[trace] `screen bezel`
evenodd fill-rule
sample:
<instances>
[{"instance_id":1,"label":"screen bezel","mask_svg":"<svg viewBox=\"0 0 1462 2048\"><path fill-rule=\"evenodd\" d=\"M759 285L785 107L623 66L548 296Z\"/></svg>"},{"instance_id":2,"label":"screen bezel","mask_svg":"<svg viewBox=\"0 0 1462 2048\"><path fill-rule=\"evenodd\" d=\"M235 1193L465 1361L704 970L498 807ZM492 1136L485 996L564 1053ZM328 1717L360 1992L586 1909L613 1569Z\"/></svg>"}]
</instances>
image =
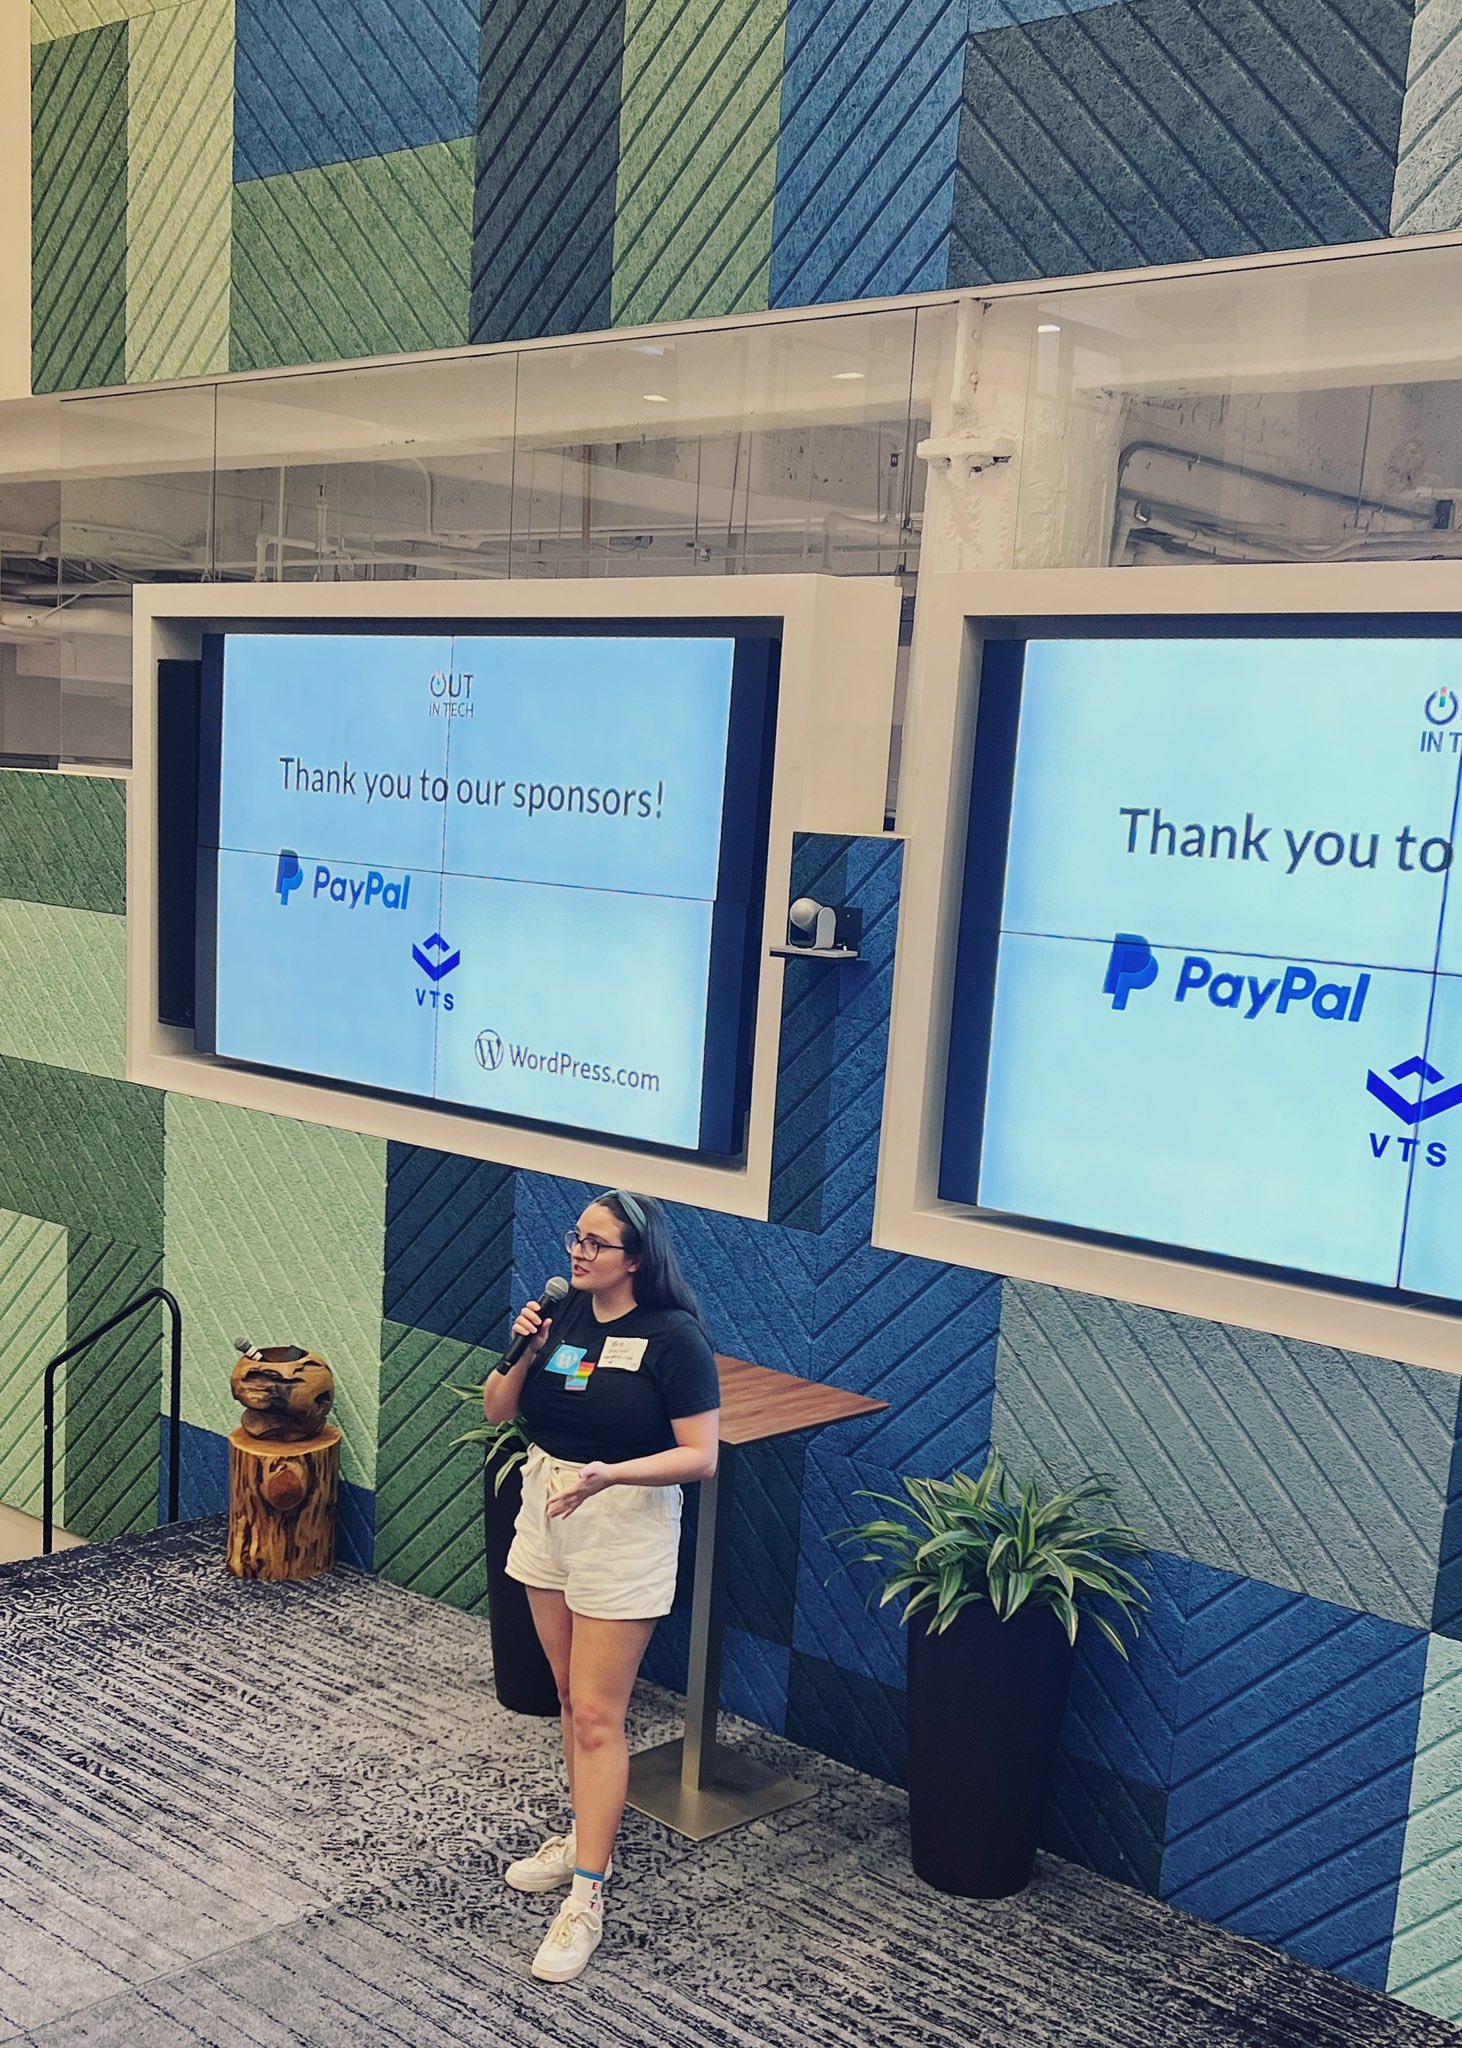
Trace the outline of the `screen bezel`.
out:
<instances>
[{"instance_id":1,"label":"screen bezel","mask_svg":"<svg viewBox=\"0 0 1462 2048\"><path fill-rule=\"evenodd\" d=\"M367 1099L399 1103L457 1119L622 1146L630 1150L723 1164L745 1162L759 993L759 953L765 905L783 622L775 617L660 618L316 620L266 621L202 635L197 784L195 1052L219 1064ZM479 638L730 639L734 644L717 890L713 906L697 1142L684 1147L640 1139L601 1126L506 1115L451 1100L344 1081L313 1070L238 1060L217 1051L218 869L225 666L228 641L305 633L320 637L416 638L435 634Z\"/></svg>"}]
</instances>

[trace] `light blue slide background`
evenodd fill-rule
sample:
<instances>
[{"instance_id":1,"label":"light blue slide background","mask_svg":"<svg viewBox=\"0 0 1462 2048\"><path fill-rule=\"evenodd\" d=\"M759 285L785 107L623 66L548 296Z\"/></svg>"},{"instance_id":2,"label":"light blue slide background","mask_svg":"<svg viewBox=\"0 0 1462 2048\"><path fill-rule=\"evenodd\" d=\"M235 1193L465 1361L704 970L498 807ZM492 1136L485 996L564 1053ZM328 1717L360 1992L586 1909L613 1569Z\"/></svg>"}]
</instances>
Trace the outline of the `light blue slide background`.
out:
<instances>
[{"instance_id":1,"label":"light blue slide background","mask_svg":"<svg viewBox=\"0 0 1462 2048\"><path fill-rule=\"evenodd\" d=\"M688 1148L698 1144L711 920L709 903L642 895L606 896L596 891L447 876L444 886L442 933L463 951L462 967L449 978L455 1008L440 1021L437 1082L439 1096L505 1115L524 1116ZM478 1064L473 1045L484 1029L547 1055L565 1049L582 1060L659 1075L659 1090L651 1092L517 1068L507 1056L493 1073Z\"/></svg>"},{"instance_id":2,"label":"light blue slide background","mask_svg":"<svg viewBox=\"0 0 1462 2048\"><path fill-rule=\"evenodd\" d=\"M451 872L711 899L716 894L734 644L732 640L557 638L458 640L454 655L457 671L473 673L472 717L449 720L448 773L453 792L447 820L445 867ZM665 782L662 817L594 815L513 809L516 782L656 790ZM502 779L504 800L493 809L456 802L456 784L465 778L484 785Z\"/></svg>"},{"instance_id":3,"label":"light blue slide background","mask_svg":"<svg viewBox=\"0 0 1462 2048\"><path fill-rule=\"evenodd\" d=\"M1414 1167L1401 1280L1406 1288L1462 1300L1462 1108L1460 1104L1420 1123L1414 1130L1423 1148L1434 1140L1446 1147L1446 1165L1432 1166L1419 1156ZM1433 1098L1462 1080L1462 977L1438 976L1426 1058L1444 1076L1440 1082L1423 1086L1417 1077L1394 1084L1406 1099ZM1400 1131L1401 1125L1378 1104L1379 1127Z\"/></svg>"},{"instance_id":4,"label":"light blue slide background","mask_svg":"<svg viewBox=\"0 0 1462 2048\"><path fill-rule=\"evenodd\" d=\"M435 873L413 873L406 909L351 908L312 895L313 870L306 864L303 882L283 906L276 891L277 854L220 853L216 1045L220 1056L429 1096L434 1072L434 1015L416 1004L413 987L424 979L413 961L412 946L436 928L440 879ZM334 871L362 881L369 869L341 866Z\"/></svg>"},{"instance_id":5,"label":"light blue slide background","mask_svg":"<svg viewBox=\"0 0 1462 2048\"><path fill-rule=\"evenodd\" d=\"M1318 1020L1307 1007L1249 1021L1193 990L1180 1005L1172 999L1183 948L1159 952L1159 980L1116 1011L1102 989L1111 940L1087 942L1005 935L1000 947L979 1198L982 1207L1389 1286L1396 1285L1408 1175L1395 1148L1375 1160L1368 1136L1380 1108L1365 1090L1368 1066L1382 1071L1418 1051L1424 1041L1431 978L1420 973L1375 972L1359 1022ZM1271 976L1273 965L1251 956L1214 956L1215 969Z\"/></svg>"},{"instance_id":6,"label":"light blue slide background","mask_svg":"<svg viewBox=\"0 0 1462 2048\"><path fill-rule=\"evenodd\" d=\"M361 770L444 774L449 721L428 716L430 676L451 664L451 641L445 637L231 635L226 642L220 840L225 847L271 853L294 847L305 858L343 865L355 862L394 868L440 868L444 823L442 807L421 801L414 780L411 800L379 799L367 805ZM284 789L280 755L329 769L349 760L358 773L356 796L306 794Z\"/></svg>"},{"instance_id":7,"label":"light blue slide background","mask_svg":"<svg viewBox=\"0 0 1462 2048\"><path fill-rule=\"evenodd\" d=\"M1428 695L1441 687L1462 691L1462 645L1447 640L1034 641L1027 652L1003 923L1007 930L1108 938L1119 929L1193 950L1431 968L1442 900L1442 877L1397 872L1395 836L1405 825L1423 836L1449 836L1458 771L1457 756L1419 751ZM1270 825L1266 863L1159 856L1128 852L1123 806L1159 807L1167 821ZM1377 870L1304 865L1288 876L1283 827L1382 835Z\"/></svg>"}]
</instances>

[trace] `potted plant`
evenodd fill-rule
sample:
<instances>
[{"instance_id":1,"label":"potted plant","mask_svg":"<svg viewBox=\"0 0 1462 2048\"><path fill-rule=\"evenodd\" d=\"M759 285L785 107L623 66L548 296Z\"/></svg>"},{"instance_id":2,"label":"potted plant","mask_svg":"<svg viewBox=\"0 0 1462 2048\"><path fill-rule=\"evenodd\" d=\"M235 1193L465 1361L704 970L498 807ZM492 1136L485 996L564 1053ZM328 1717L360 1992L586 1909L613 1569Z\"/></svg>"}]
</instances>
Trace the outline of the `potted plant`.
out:
<instances>
[{"instance_id":1,"label":"potted plant","mask_svg":"<svg viewBox=\"0 0 1462 2048\"><path fill-rule=\"evenodd\" d=\"M521 1499L521 1470L529 1442L517 1418L496 1424L485 1421L452 1441L484 1445L484 1530L488 1592L488 1613L496 1695L502 1706L520 1713L557 1716L560 1710L557 1686L537 1635L524 1586L506 1573L506 1560ZM453 1387L449 1391L481 1408L482 1387Z\"/></svg>"},{"instance_id":2,"label":"potted plant","mask_svg":"<svg viewBox=\"0 0 1462 2048\"><path fill-rule=\"evenodd\" d=\"M993 1452L979 1477L904 1478L905 1498L865 1492L900 1512L833 1533L833 1542L864 1547L850 1562L877 1565L879 1605L904 1597L901 1621L909 1627L907 1717L911 1845L915 1873L941 1890L968 1897L1003 1897L1029 1882L1059 1740L1079 1619L1084 1615L1126 1657L1117 1627L1092 1603L1105 1603L1134 1630L1147 1593L1124 1561L1144 1555L1142 1536L1113 1517L1111 1488L1095 1477L1043 1499L1034 1483L1013 1492L1000 1458Z\"/></svg>"}]
</instances>

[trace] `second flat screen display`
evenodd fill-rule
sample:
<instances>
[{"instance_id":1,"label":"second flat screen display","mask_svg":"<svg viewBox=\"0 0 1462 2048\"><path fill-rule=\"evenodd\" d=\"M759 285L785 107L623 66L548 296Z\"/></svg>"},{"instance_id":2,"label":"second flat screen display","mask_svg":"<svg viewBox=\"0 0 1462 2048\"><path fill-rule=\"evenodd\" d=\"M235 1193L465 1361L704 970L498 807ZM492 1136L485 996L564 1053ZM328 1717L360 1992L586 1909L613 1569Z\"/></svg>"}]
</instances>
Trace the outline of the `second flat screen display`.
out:
<instances>
[{"instance_id":1,"label":"second flat screen display","mask_svg":"<svg viewBox=\"0 0 1462 2048\"><path fill-rule=\"evenodd\" d=\"M1395 633L1384 637L1042 640L987 650L940 1192L993 1211L1387 1288L1462 1300L1462 898L1452 870L1462 772L1462 644ZM994 820L1009 810L1003 847Z\"/></svg>"}]
</instances>

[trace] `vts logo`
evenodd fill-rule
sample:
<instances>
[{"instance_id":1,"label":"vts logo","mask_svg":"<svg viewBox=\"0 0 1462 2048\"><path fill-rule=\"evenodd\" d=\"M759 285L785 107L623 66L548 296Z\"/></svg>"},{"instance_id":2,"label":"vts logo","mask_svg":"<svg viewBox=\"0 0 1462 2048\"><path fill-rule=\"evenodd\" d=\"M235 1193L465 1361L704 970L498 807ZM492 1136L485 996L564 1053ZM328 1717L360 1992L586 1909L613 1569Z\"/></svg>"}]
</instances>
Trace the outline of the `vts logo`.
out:
<instances>
[{"instance_id":1,"label":"vts logo","mask_svg":"<svg viewBox=\"0 0 1462 2048\"><path fill-rule=\"evenodd\" d=\"M440 932L435 932L423 942L412 946L412 958L430 983L430 987L418 987L415 992L417 1005L449 1012L454 1010L454 993L440 989L440 983L461 964L461 950L451 946Z\"/></svg>"},{"instance_id":2,"label":"vts logo","mask_svg":"<svg viewBox=\"0 0 1462 2048\"><path fill-rule=\"evenodd\" d=\"M1368 1092L1413 1132L1417 1126L1462 1104L1462 1084L1455 1084L1427 1097L1424 1090L1443 1081L1443 1074L1420 1056L1415 1056L1390 1069L1386 1078L1368 1070L1366 1084ZM1423 1145L1419 1135L1398 1136L1395 1132L1369 1133L1373 1158L1381 1161L1390 1151L1405 1166L1419 1153L1429 1167L1442 1167L1448 1162L1445 1141L1433 1140ZM1423 1087L1415 1102L1406 1098L1391 1083L1409 1081L1414 1076L1419 1077Z\"/></svg>"},{"instance_id":3,"label":"vts logo","mask_svg":"<svg viewBox=\"0 0 1462 2048\"><path fill-rule=\"evenodd\" d=\"M1321 1020L1359 1022L1363 1012L1372 977L1363 971L1353 984L1321 983L1311 966L1289 962L1282 973L1267 977L1221 969L1208 956L1189 954L1180 962L1173 990L1173 1001L1179 1005L1201 990L1213 1007L1234 1012L1246 1021L1255 1021L1267 1011L1281 1017L1300 1007ZM1119 933L1114 936L1102 990L1111 998L1113 1010L1125 1010L1130 993L1152 987L1159 978L1159 963L1149 942L1139 934Z\"/></svg>"}]
</instances>

